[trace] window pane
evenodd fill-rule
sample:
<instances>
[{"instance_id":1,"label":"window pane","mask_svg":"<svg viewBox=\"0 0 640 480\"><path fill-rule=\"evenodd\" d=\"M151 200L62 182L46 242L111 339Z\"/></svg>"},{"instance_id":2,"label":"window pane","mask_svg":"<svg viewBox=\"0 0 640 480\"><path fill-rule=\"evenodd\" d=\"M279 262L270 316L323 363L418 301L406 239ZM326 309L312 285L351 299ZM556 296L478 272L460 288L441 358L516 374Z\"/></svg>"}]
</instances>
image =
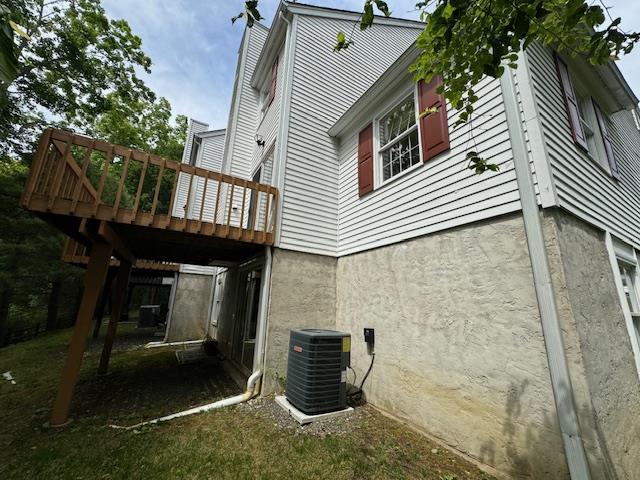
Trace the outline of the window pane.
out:
<instances>
[{"instance_id":1,"label":"window pane","mask_svg":"<svg viewBox=\"0 0 640 480\"><path fill-rule=\"evenodd\" d=\"M379 128L380 146L384 146L390 141L399 136L411 128L415 123L415 112L414 97L412 93L383 118L379 122Z\"/></svg>"},{"instance_id":2,"label":"window pane","mask_svg":"<svg viewBox=\"0 0 640 480\"><path fill-rule=\"evenodd\" d=\"M635 279L635 268L629 265L623 263L619 263L620 274L624 292L631 313L640 313L640 307L634 283Z\"/></svg>"},{"instance_id":3,"label":"window pane","mask_svg":"<svg viewBox=\"0 0 640 480\"><path fill-rule=\"evenodd\" d=\"M418 130L414 129L412 132L388 147L382 153L382 166L383 180L386 180L408 169L414 165L420 162L419 146L418 139Z\"/></svg>"}]
</instances>

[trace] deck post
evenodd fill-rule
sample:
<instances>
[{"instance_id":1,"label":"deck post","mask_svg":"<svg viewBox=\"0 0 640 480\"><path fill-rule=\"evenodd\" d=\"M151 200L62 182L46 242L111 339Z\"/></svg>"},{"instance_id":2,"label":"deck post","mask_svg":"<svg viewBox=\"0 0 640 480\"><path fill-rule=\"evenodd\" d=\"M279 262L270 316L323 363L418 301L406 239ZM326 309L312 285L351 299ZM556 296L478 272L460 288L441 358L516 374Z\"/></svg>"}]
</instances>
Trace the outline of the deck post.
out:
<instances>
[{"instance_id":1,"label":"deck post","mask_svg":"<svg viewBox=\"0 0 640 480\"><path fill-rule=\"evenodd\" d=\"M132 267L131 263L121 260L116 276L112 299L111 314L107 329L105 340L98 370L98 374L103 375L107 373L110 356L117 329L121 314L127 295L130 274Z\"/></svg>"},{"instance_id":2,"label":"deck post","mask_svg":"<svg viewBox=\"0 0 640 480\"><path fill-rule=\"evenodd\" d=\"M94 316L95 322L93 331L92 338L96 339L99 335L107 304L111 295L112 288L113 284L113 273L112 269L109 269L106 278L103 290L99 298L98 305Z\"/></svg>"},{"instance_id":3,"label":"deck post","mask_svg":"<svg viewBox=\"0 0 640 480\"><path fill-rule=\"evenodd\" d=\"M104 243L97 242L92 245L88 266L84 278L84 289L71 341L66 358L56 399L54 403L50 420L50 426L62 426L67 422L70 410L73 394L80 370L82 358L86 347L87 338L100 291L103 285L109 266L113 247Z\"/></svg>"}]
</instances>

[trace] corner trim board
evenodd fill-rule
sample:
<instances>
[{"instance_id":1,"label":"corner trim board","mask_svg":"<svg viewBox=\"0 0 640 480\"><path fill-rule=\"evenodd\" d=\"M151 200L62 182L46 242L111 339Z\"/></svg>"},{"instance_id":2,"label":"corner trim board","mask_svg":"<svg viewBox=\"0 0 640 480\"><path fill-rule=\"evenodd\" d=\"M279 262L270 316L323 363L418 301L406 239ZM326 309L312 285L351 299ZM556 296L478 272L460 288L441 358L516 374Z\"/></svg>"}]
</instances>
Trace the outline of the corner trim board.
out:
<instances>
[{"instance_id":1,"label":"corner trim board","mask_svg":"<svg viewBox=\"0 0 640 480\"><path fill-rule=\"evenodd\" d=\"M273 177L276 185L280 193L280 198L277 207L277 223L275 227L276 237L274 240L274 246L279 246L281 240L282 230L283 207L285 194L285 184L286 159L288 147L288 135L290 119L291 101L296 45L297 29L298 21L295 15L291 23L283 17L284 21L289 23L286 33L285 46L285 52L284 56L285 60L283 80L280 105L280 119L276 144L276 155L274 155Z\"/></svg>"}]
</instances>

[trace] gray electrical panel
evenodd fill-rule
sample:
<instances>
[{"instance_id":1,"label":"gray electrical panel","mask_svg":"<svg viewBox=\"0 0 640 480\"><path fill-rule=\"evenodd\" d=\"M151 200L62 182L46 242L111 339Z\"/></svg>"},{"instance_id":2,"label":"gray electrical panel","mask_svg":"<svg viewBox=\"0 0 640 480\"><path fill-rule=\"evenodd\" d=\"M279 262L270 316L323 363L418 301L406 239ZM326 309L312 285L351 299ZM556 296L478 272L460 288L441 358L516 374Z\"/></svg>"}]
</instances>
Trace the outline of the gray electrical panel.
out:
<instances>
[{"instance_id":1,"label":"gray electrical panel","mask_svg":"<svg viewBox=\"0 0 640 480\"><path fill-rule=\"evenodd\" d=\"M291 331L288 358L286 393L287 400L294 406L306 414L313 415L342 409L346 407L346 386L347 368L350 364L351 334L336 331L319 329L300 329Z\"/></svg>"}]
</instances>

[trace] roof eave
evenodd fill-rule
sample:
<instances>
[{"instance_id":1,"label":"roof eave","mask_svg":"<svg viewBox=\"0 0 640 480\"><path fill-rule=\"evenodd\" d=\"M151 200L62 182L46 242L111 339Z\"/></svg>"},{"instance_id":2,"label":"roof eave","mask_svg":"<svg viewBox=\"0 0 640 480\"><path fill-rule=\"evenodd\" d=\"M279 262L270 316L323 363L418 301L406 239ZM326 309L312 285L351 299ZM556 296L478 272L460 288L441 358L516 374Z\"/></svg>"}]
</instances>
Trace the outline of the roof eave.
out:
<instances>
[{"instance_id":1,"label":"roof eave","mask_svg":"<svg viewBox=\"0 0 640 480\"><path fill-rule=\"evenodd\" d=\"M250 84L253 88L260 88L266 79L281 42L285 35L287 26L285 21L282 19L281 14L286 15L287 9L287 3L282 1L277 11L257 62L256 67L251 77Z\"/></svg>"}]
</instances>

